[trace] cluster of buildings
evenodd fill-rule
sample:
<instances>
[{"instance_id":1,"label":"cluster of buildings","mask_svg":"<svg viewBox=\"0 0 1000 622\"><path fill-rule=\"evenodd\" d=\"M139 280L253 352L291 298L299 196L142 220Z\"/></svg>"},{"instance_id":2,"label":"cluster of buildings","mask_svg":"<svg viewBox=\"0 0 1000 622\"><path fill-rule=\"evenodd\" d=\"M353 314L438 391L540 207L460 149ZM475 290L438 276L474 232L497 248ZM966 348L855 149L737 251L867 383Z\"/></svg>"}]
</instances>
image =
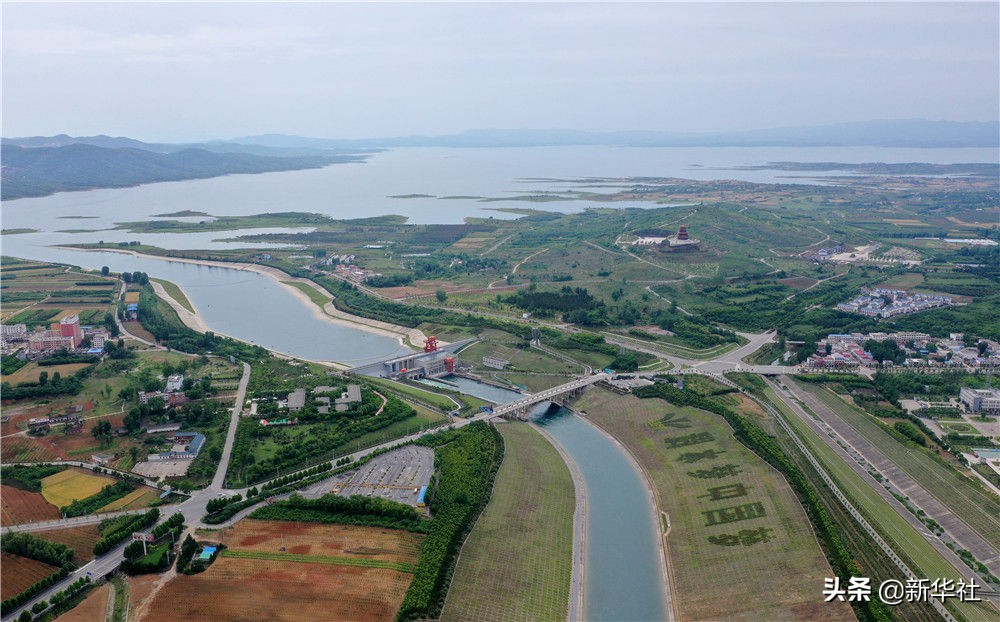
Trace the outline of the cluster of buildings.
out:
<instances>
[{"instance_id":1,"label":"cluster of buildings","mask_svg":"<svg viewBox=\"0 0 1000 622\"><path fill-rule=\"evenodd\" d=\"M64 424L67 433L74 434L82 430L83 424L82 416L83 408L81 405L73 405L66 408L62 414L50 415L46 417L32 418L28 420L28 433L32 435L41 435L46 433L55 425Z\"/></svg>"},{"instance_id":2,"label":"cluster of buildings","mask_svg":"<svg viewBox=\"0 0 1000 622\"><path fill-rule=\"evenodd\" d=\"M185 460L193 460L198 454L205 440L205 435L194 432L176 432L165 440L173 444L169 451L149 455L147 460L152 461Z\"/></svg>"},{"instance_id":3,"label":"cluster of buildings","mask_svg":"<svg viewBox=\"0 0 1000 622\"><path fill-rule=\"evenodd\" d=\"M1 325L0 330L5 351L18 349L26 345L30 357L37 358L42 355L64 350L69 351L83 350L83 343L89 338L90 346L86 349L87 353L98 354L103 352L106 341L110 338L110 334L102 327L80 326L79 315L71 315L51 324L48 329L39 329L29 332L24 324Z\"/></svg>"},{"instance_id":4,"label":"cluster of buildings","mask_svg":"<svg viewBox=\"0 0 1000 622\"><path fill-rule=\"evenodd\" d=\"M658 246L662 249L680 250L689 249L697 249L700 244L700 240L691 238L686 225L680 225L676 235L663 237L659 236L641 236L632 244L642 246Z\"/></svg>"},{"instance_id":5,"label":"cluster of buildings","mask_svg":"<svg viewBox=\"0 0 1000 622\"><path fill-rule=\"evenodd\" d=\"M1000 344L991 340L976 340L987 343L985 352L981 352L979 348L966 346L963 333L953 333L946 339L935 339L926 333L914 332L903 332L885 333L869 333L831 334L818 341L817 352L807 359L805 366L819 368L852 368L874 366L881 366L863 346L869 340L881 342L892 340L907 354L903 364L908 367L935 367L945 369L979 368L1000 367Z\"/></svg>"},{"instance_id":6,"label":"cluster of buildings","mask_svg":"<svg viewBox=\"0 0 1000 622\"><path fill-rule=\"evenodd\" d=\"M340 276L348 279L357 283L362 283L372 277L379 276L376 272L360 267L352 263L338 263L334 269L336 274Z\"/></svg>"},{"instance_id":7,"label":"cluster of buildings","mask_svg":"<svg viewBox=\"0 0 1000 622\"><path fill-rule=\"evenodd\" d=\"M185 404L190 400L183 394L184 375L172 375L167 378L165 386L163 391L138 392L138 400L140 404L147 404L151 399L158 398L162 398L167 406L179 406Z\"/></svg>"},{"instance_id":8,"label":"cluster of buildings","mask_svg":"<svg viewBox=\"0 0 1000 622\"><path fill-rule=\"evenodd\" d=\"M906 291L881 288L861 288L861 294L846 302L837 305L836 309L841 311L857 313L871 317L887 318L954 304L951 298L946 296L919 294L912 294Z\"/></svg>"},{"instance_id":9,"label":"cluster of buildings","mask_svg":"<svg viewBox=\"0 0 1000 622\"><path fill-rule=\"evenodd\" d=\"M315 401L319 405L316 411L320 414L329 414L332 402L335 412L346 412L351 405L362 400L361 389L360 385L352 384L347 386L347 390L342 392L339 397L332 399L328 396L320 394L336 392L337 388L329 386L320 386L313 389L311 393L316 394ZM291 412L301 411L306 405L306 389L298 388L278 402L278 406ZM263 426L276 425L293 425L298 421L278 420L263 420L259 421ZM251 414L256 414L256 408L252 408Z\"/></svg>"},{"instance_id":10,"label":"cluster of buildings","mask_svg":"<svg viewBox=\"0 0 1000 622\"><path fill-rule=\"evenodd\" d=\"M828 263L832 261L833 256L846 252L846 246L841 243L830 246L823 247L818 249L808 250L799 254L802 258L820 263Z\"/></svg>"}]
</instances>

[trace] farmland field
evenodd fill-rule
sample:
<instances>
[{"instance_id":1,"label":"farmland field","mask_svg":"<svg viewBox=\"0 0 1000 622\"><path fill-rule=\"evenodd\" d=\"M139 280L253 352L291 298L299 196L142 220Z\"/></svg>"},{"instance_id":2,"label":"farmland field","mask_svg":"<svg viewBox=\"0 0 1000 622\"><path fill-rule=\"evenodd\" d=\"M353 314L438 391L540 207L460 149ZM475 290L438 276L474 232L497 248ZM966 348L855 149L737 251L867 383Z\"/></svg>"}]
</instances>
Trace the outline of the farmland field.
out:
<instances>
[{"instance_id":1,"label":"farmland field","mask_svg":"<svg viewBox=\"0 0 1000 622\"><path fill-rule=\"evenodd\" d=\"M34 439L25 436L6 437L2 441L3 457L6 462L40 462L53 460L59 457L58 453L53 449L54 444L46 440Z\"/></svg>"},{"instance_id":2,"label":"farmland field","mask_svg":"<svg viewBox=\"0 0 1000 622\"><path fill-rule=\"evenodd\" d=\"M100 529L98 524L92 524L65 528L35 532L36 536L50 542L64 544L74 550L74 560L79 566L94 558L93 547L101 537Z\"/></svg>"},{"instance_id":3,"label":"farmland field","mask_svg":"<svg viewBox=\"0 0 1000 622\"><path fill-rule=\"evenodd\" d=\"M766 620L777 619L854 620L853 613L847 603L824 603L818 589L832 572L804 512L785 480L766 463L733 438L733 432L721 417L695 408L679 408L659 399L640 399L630 395L620 396L605 390L592 390L576 403L597 424L626 445L649 476L658 497L658 507L668 514L670 527L667 548L670 559L674 602L681 620ZM726 521L741 513L750 515L731 524Z\"/></svg>"},{"instance_id":4,"label":"farmland field","mask_svg":"<svg viewBox=\"0 0 1000 622\"><path fill-rule=\"evenodd\" d=\"M547 620L566 619L572 558L573 518L575 506L574 486L569 470L559 454L543 436L527 424L514 423L498 426L505 442L505 456L497 476L490 501L463 547L440 620Z\"/></svg>"},{"instance_id":5,"label":"farmland field","mask_svg":"<svg viewBox=\"0 0 1000 622\"><path fill-rule=\"evenodd\" d=\"M90 471L78 468L72 468L47 477L42 480L42 495L48 501L57 507L61 508L70 504L75 500L82 500L100 492L103 487L113 484L117 481L113 478L94 474Z\"/></svg>"},{"instance_id":6,"label":"farmland field","mask_svg":"<svg viewBox=\"0 0 1000 622\"><path fill-rule=\"evenodd\" d=\"M150 487L142 486L133 491L121 498L111 502L97 510L96 513L133 509L148 507L150 503L156 501L159 497L158 491Z\"/></svg>"},{"instance_id":7,"label":"farmland field","mask_svg":"<svg viewBox=\"0 0 1000 622\"><path fill-rule=\"evenodd\" d=\"M26 382L37 382L41 372L47 372L50 378L57 372L64 377L72 376L76 372L91 365L87 363L73 363L41 367L35 363L29 363L12 374L2 377L2 382L9 382L13 385Z\"/></svg>"},{"instance_id":8,"label":"farmland field","mask_svg":"<svg viewBox=\"0 0 1000 622\"><path fill-rule=\"evenodd\" d=\"M55 519L60 518L60 512L58 508L51 504L39 493L27 491L9 485L3 484L0 488L0 525L6 526Z\"/></svg>"},{"instance_id":9,"label":"farmland field","mask_svg":"<svg viewBox=\"0 0 1000 622\"><path fill-rule=\"evenodd\" d=\"M233 553L219 557L203 574L176 577L156 594L141 620L152 622L199 619L310 621L317 619L318 612L324 620L379 621L393 619L412 578L412 574L392 569L333 564L328 561L335 557L356 559L358 563L416 563L422 536L407 532L378 528L269 521L245 520L218 534ZM254 587L250 589L232 589L238 585Z\"/></svg>"},{"instance_id":10,"label":"farmland field","mask_svg":"<svg viewBox=\"0 0 1000 622\"><path fill-rule=\"evenodd\" d=\"M0 556L0 565L3 569L0 581L0 599L5 599L15 596L44 578L58 571L57 567L24 557L3 552Z\"/></svg>"},{"instance_id":11,"label":"farmland field","mask_svg":"<svg viewBox=\"0 0 1000 622\"><path fill-rule=\"evenodd\" d=\"M247 551L280 552L281 546L289 554L369 558L397 562L416 562L423 535L392 529L330 524L245 519L219 533L219 540L232 550Z\"/></svg>"}]
</instances>

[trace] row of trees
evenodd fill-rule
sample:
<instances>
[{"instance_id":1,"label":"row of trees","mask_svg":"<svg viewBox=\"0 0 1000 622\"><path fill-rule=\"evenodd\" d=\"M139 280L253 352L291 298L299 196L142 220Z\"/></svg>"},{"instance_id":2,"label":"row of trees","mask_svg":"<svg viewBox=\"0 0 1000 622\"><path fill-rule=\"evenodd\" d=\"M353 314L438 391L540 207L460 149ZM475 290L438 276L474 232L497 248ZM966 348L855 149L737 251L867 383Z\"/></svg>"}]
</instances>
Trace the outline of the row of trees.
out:
<instances>
[{"instance_id":1,"label":"row of trees","mask_svg":"<svg viewBox=\"0 0 1000 622\"><path fill-rule=\"evenodd\" d=\"M154 508L142 514L134 516L129 516L127 520L114 521L114 528L107 533L102 532L102 537L94 546L93 551L95 555L102 555L116 546L133 533L155 523L159 517L159 510Z\"/></svg>"},{"instance_id":2,"label":"row of trees","mask_svg":"<svg viewBox=\"0 0 1000 622\"><path fill-rule=\"evenodd\" d=\"M4 552L25 557L67 570L71 570L76 567L73 561L74 551L64 544L52 543L25 532L12 532L4 536L0 547Z\"/></svg>"},{"instance_id":3,"label":"row of trees","mask_svg":"<svg viewBox=\"0 0 1000 622\"><path fill-rule=\"evenodd\" d=\"M504 450L502 437L494 428L483 422L476 422L459 430L445 431L418 439L417 444L436 447L435 464L440 474L430 504L434 517L427 537L423 542L415 574L397 615L398 621L437 617L442 607L458 551L490 495L497 470L503 458Z\"/></svg>"},{"instance_id":4,"label":"row of trees","mask_svg":"<svg viewBox=\"0 0 1000 622\"><path fill-rule=\"evenodd\" d=\"M384 527L422 533L426 533L429 525L413 507L386 499L356 495L347 498L333 494L329 494L314 500L306 499L296 494L287 500L273 503L256 510L250 517L257 519L330 523Z\"/></svg>"}]
</instances>

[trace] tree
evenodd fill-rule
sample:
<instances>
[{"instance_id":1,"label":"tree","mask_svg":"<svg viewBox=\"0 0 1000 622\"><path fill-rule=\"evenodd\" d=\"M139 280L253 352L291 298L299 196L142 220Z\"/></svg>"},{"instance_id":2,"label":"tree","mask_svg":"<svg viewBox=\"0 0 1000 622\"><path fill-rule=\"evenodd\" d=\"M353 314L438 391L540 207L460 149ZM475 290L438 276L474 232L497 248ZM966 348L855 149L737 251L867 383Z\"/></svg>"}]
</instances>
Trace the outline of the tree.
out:
<instances>
[{"instance_id":1,"label":"tree","mask_svg":"<svg viewBox=\"0 0 1000 622\"><path fill-rule=\"evenodd\" d=\"M110 274L110 270L108 266L102 266L101 271L102 276L107 276Z\"/></svg>"},{"instance_id":2,"label":"tree","mask_svg":"<svg viewBox=\"0 0 1000 622\"><path fill-rule=\"evenodd\" d=\"M94 438L99 440L102 446L110 445L113 434L113 430L110 421L103 419L92 428L91 433L94 437Z\"/></svg>"},{"instance_id":3,"label":"tree","mask_svg":"<svg viewBox=\"0 0 1000 622\"><path fill-rule=\"evenodd\" d=\"M447 300L447 296L446 292L442 289L438 289L435 293L435 298L436 296L437 301L442 303Z\"/></svg>"},{"instance_id":4,"label":"tree","mask_svg":"<svg viewBox=\"0 0 1000 622\"><path fill-rule=\"evenodd\" d=\"M43 371L39 373L38 381L39 385L43 386L47 384L49 379L49 375L47 371Z\"/></svg>"},{"instance_id":5,"label":"tree","mask_svg":"<svg viewBox=\"0 0 1000 622\"><path fill-rule=\"evenodd\" d=\"M132 282L132 274L128 272L123 272L122 275L122 280L127 284Z\"/></svg>"}]
</instances>

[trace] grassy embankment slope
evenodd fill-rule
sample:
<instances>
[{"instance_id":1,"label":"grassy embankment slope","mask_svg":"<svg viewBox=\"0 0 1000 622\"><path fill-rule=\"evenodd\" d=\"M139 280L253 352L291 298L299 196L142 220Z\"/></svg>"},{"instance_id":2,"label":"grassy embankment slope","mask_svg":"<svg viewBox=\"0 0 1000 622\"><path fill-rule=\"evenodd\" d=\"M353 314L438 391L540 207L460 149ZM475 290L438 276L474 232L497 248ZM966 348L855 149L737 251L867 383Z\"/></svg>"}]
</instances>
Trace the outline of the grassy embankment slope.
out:
<instances>
[{"instance_id":1,"label":"grassy embankment slope","mask_svg":"<svg viewBox=\"0 0 1000 622\"><path fill-rule=\"evenodd\" d=\"M795 382L798 388L813 394L853 428L862 434L897 465L918 482L939 501L962 519L983 538L993 546L1000 548L1000 503L976 481L964 476L953 468L936 460L928 452L905 446L889 434L880 422L869 415L848 404L835 394L821 387L807 383Z\"/></svg>"},{"instance_id":2,"label":"grassy embankment slope","mask_svg":"<svg viewBox=\"0 0 1000 622\"><path fill-rule=\"evenodd\" d=\"M790 619L852 620L850 607L823 603L819 594L824 578L833 574L811 529L809 520L783 477L733 437L733 431L720 416L695 408L674 406L660 399L641 399L600 389L587 392L576 404L590 419L624 444L647 473L659 499L659 507L669 515L670 530L667 543L674 603L682 620L720 619L737 620ZM718 509L754 506L750 520L718 521ZM673 448L667 444L697 433L705 441ZM737 535L736 543L723 544Z\"/></svg>"},{"instance_id":3,"label":"grassy embankment slope","mask_svg":"<svg viewBox=\"0 0 1000 622\"><path fill-rule=\"evenodd\" d=\"M490 501L463 547L441 617L442 621L478 619L513 620L547 620L566 619L572 560L574 485L569 471L559 454L543 436L526 424L514 423L500 426L506 449Z\"/></svg>"},{"instance_id":4,"label":"grassy embankment slope","mask_svg":"<svg viewBox=\"0 0 1000 622\"><path fill-rule=\"evenodd\" d=\"M866 517L897 554L921 576L957 580L961 578L959 574L938 552L875 491L821 439L792 413L778 397L768 388L765 392L771 402L781 411L796 433L855 507ZM969 620L988 620L989 608L953 600L949 603Z\"/></svg>"}]
</instances>

